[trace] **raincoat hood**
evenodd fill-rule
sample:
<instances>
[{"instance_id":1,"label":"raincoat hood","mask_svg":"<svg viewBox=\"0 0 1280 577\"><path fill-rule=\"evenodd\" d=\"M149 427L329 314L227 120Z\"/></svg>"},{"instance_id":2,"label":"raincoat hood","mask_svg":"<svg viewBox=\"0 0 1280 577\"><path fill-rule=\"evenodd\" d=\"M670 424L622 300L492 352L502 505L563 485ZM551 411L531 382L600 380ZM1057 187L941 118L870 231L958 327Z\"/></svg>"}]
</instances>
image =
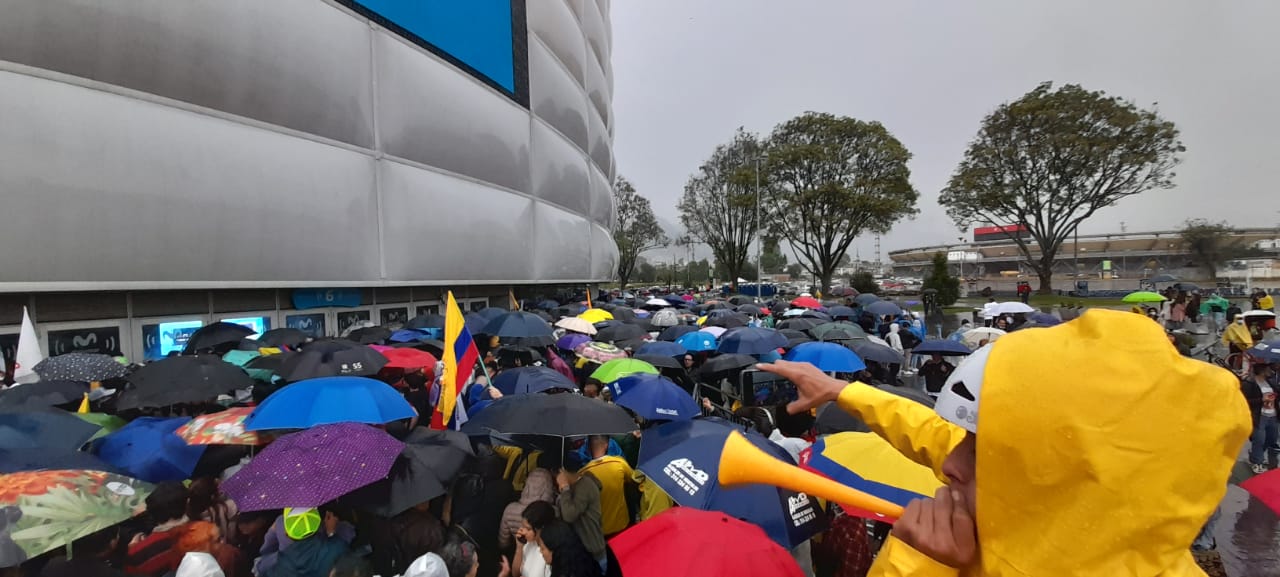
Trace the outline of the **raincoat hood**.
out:
<instances>
[{"instance_id":1,"label":"raincoat hood","mask_svg":"<svg viewBox=\"0 0 1280 577\"><path fill-rule=\"evenodd\" d=\"M981 567L960 572L965 575L1200 575L1188 547L1226 492L1229 473L1250 430L1250 415L1236 379L1225 369L1182 357L1168 341L1163 330L1152 320L1126 312L1092 309L1074 321L1054 327L1016 332L1000 339L990 352L981 393L976 449L976 515Z\"/></svg>"},{"instance_id":2,"label":"raincoat hood","mask_svg":"<svg viewBox=\"0 0 1280 577\"><path fill-rule=\"evenodd\" d=\"M208 553L198 552L187 552L176 570L175 577L224 577L224 573L213 556Z\"/></svg>"},{"instance_id":3,"label":"raincoat hood","mask_svg":"<svg viewBox=\"0 0 1280 577\"><path fill-rule=\"evenodd\" d=\"M536 501L540 501L553 502L555 495L553 488L553 480L550 473L545 469L536 469L529 473L519 499L520 504L527 505Z\"/></svg>"},{"instance_id":4,"label":"raincoat hood","mask_svg":"<svg viewBox=\"0 0 1280 577\"><path fill-rule=\"evenodd\" d=\"M447 568L442 558L438 555L434 553L426 553L414 561L405 572L404 577L448 577Z\"/></svg>"}]
</instances>

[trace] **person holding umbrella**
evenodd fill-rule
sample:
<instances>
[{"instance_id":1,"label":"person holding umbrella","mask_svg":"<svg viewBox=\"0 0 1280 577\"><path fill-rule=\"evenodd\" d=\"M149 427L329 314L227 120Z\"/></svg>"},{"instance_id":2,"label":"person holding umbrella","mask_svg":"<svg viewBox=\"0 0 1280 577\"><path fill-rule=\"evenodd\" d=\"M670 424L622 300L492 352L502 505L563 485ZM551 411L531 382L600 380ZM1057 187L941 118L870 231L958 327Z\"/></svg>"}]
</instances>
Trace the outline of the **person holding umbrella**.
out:
<instances>
[{"instance_id":1,"label":"person holding umbrella","mask_svg":"<svg viewBox=\"0 0 1280 577\"><path fill-rule=\"evenodd\" d=\"M941 354L933 353L920 367L918 372L920 376L924 378L926 391L930 393L936 394L940 392L945 382L955 370L954 366L945 360Z\"/></svg>"},{"instance_id":2,"label":"person holding umbrella","mask_svg":"<svg viewBox=\"0 0 1280 577\"><path fill-rule=\"evenodd\" d=\"M601 495L603 484L588 471L583 473L575 472L568 466L560 469L556 477L558 491L556 499L556 508L559 518L571 526L585 548L599 564L602 572L607 562L607 551L602 522L602 512ZM544 545L543 552L548 551Z\"/></svg>"}]
</instances>

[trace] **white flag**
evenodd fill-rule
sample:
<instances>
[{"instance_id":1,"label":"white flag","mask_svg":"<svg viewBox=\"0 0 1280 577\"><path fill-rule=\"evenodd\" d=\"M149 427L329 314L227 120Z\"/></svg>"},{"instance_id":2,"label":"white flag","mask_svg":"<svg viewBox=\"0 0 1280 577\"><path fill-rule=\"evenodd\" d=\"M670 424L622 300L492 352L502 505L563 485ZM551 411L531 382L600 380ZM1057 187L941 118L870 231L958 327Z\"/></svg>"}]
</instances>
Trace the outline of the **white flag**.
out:
<instances>
[{"instance_id":1,"label":"white flag","mask_svg":"<svg viewBox=\"0 0 1280 577\"><path fill-rule=\"evenodd\" d=\"M14 374L15 383L29 383L38 381L39 377L33 370L36 365L44 359L39 344L39 339L26 307L24 307L23 320L17 347Z\"/></svg>"}]
</instances>

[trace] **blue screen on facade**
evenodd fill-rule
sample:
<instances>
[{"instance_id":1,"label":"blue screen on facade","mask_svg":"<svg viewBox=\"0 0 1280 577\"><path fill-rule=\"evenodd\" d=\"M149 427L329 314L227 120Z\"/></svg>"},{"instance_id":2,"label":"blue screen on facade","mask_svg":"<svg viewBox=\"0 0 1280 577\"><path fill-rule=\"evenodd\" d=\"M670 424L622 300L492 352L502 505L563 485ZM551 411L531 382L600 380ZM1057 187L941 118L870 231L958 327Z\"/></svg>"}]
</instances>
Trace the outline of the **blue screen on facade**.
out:
<instances>
[{"instance_id":1,"label":"blue screen on facade","mask_svg":"<svg viewBox=\"0 0 1280 577\"><path fill-rule=\"evenodd\" d=\"M350 0L355 4L427 42L440 51L467 65L510 93L517 92L513 45L512 0Z\"/></svg>"}]
</instances>

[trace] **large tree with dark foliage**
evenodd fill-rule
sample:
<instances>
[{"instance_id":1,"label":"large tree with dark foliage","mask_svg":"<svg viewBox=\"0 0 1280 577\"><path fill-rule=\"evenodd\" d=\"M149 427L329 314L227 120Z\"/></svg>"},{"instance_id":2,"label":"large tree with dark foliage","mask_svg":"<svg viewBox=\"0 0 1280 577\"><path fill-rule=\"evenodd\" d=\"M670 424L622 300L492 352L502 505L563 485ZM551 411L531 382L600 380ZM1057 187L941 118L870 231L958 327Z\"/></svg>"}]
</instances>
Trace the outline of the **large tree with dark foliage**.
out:
<instances>
[{"instance_id":1,"label":"large tree with dark foliage","mask_svg":"<svg viewBox=\"0 0 1280 577\"><path fill-rule=\"evenodd\" d=\"M1052 269L1059 249L1081 222L1120 200L1153 189L1173 188L1174 170L1184 149L1175 124L1160 117L1155 109L1142 109L1132 102L1070 84L1055 89L1051 83L1044 83L1014 102L1003 104L986 117L938 201L961 228L980 223L1007 226L1025 226L1030 239L1011 234L1027 264L1038 274L1041 294L1052 291Z\"/></svg>"},{"instance_id":2,"label":"large tree with dark foliage","mask_svg":"<svg viewBox=\"0 0 1280 577\"><path fill-rule=\"evenodd\" d=\"M885 233L899 219L916 214L917 193L909 181L910 172L907 166L912 154L882 124L824 113L807 112L776 127L768 139L768 169L770 228L788 241L799 261L818 278L821 292L829 291L835 270L839 267L851 243L864 232Z\"/></svg>"},{"instance_id":3,"label":"large tree with dark foliage","mask_svg":"<svg viewBox=\"0 0 1280 577\"><path fill-rule=\"evenodd\" d=\"M636 269L638 258L643 252L666 245L668 239L657 221L649 200L637 192L632 184L619 175L614 186L615 213L614 238L619 252L618 273L620 288L624 290Z\"/></svg>"},{"instance_id":4,"label":"large tree with dark foliage","mask_svg":"<svg viewBox=\"0 0 1280 577\"><path fill-rule=\"evenodd\" d=\"M940 251L932 257L930 272L923 282L922 289L935 289L939 306L949 306L955 303L960 297L960 279L951 275L946 255Z\"/></svg>"},{"instance_id":5,"label":"large tree with dark foliage","mask_svg":"<svg viewBox=\"0 0 1280 577\"><path fill-rule=\"evenodd\" d=\"M748 260L748 249L757 229L756 180L755 162L764 153L756 135L739 128L730 142L717 146L710 156L689 179L685 186L684 193L678 205L681 221L688 234L711 248L718 267L723 267L734 290Z\"/></svg>"},{"instance_id":6,"label":"large tree with dark foliage","mask_svg":"<svg viewBox=\"0 0 1280 577\"><path fill-rule=\"evenodd\" d=\"M1195 263L1203 269L1211 280L1216 278L1219 266L1227 260L1265 254L1263 251L1247 244L1237 235L1238 231L1225 222L1211 222L1205 219L1188 219L1180 230L1181 237L1187 251L1195 259Z\"/></svg>"}]
</instances>

